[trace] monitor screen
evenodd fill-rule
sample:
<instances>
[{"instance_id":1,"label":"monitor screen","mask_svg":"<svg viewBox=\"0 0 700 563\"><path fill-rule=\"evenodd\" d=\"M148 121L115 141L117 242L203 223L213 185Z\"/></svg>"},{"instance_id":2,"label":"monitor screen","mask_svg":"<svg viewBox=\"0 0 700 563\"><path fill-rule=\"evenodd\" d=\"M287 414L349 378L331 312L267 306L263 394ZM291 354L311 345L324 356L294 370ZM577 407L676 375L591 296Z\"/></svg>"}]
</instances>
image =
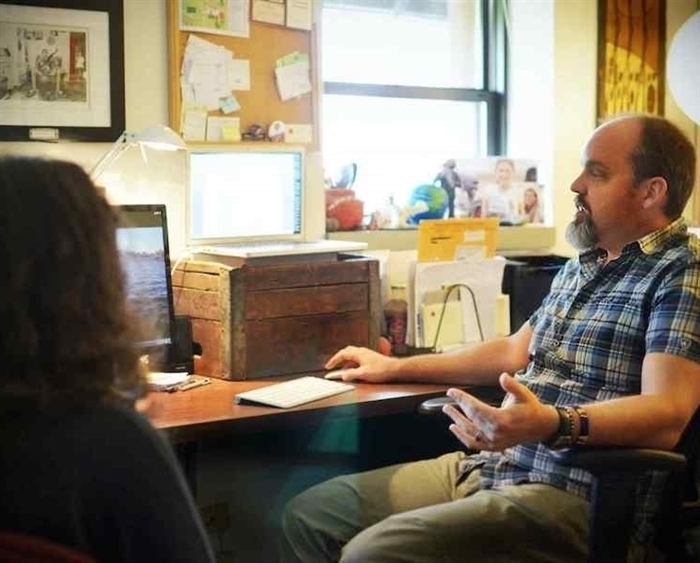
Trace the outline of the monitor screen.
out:
<instances>
[{"instance_id":1,"label":"monitor screen","mask_svg":"<svg viewBox=\"0 0 700 563\"><path fill-rule=\"evenodd\" d=\"M190 147L188 169L188 244L207 243L246 242L253 240L303 240L304 178L304 148L299 146L280 144L263 145L215 146Z\"/></svg>"},{"instance_id":2,"label":"monitor screen","mask_svg":"<svg viewBox=\"0 0 700 563\"><path fill-rule=\"evenodd\" d=\"M171 341L171 329L173 321L173 301L169 254L166 209L163 204L117 205L120 216L120 223L116 235L118 248L126 279L128 303L143 322L144 340L136 344L146 353L153 355L157 353L160 360L165 360Z\"/></svg>"}]
</instances>

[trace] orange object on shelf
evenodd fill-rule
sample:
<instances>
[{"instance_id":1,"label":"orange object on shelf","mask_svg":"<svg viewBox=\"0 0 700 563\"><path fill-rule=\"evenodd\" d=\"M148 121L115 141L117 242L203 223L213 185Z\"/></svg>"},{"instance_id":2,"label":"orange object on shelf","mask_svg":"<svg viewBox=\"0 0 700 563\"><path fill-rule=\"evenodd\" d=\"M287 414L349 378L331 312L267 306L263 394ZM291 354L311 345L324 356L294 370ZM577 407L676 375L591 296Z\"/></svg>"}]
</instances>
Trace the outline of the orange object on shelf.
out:
<instances>
[{"instance_id":1,"label":"orange object on shelf","mask_svg":"<svg viewBox=\"0 0 700 563\"><path fill-rule=\"evenodd\" d=\"M364 210L364 206L363 201L356 199L354 190L338 188L325 189L325 197L327 228L330 231L342 231L355 230L361 228L363 220Z\"/></svg>"}]
</instances>

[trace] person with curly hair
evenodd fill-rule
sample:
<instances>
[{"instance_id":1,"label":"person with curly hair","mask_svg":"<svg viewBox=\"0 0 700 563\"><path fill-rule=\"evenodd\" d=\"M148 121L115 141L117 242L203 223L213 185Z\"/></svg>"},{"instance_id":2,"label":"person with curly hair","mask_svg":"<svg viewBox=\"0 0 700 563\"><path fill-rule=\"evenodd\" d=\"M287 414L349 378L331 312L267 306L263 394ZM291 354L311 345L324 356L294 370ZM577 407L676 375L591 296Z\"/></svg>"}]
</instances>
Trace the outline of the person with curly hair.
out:
<instances>
[{"instance_id":1,"label":"person with curly hair","mask_svg":"<svg viewBox=\"0 0 700 563\"><path fill-rule=\"evenodd\" d=\"M124 279L116 244L117 214L81 167L70 162L32 157L0 156L0 327L0 499L0 527L2 531L38 536L88 554L102 563L151 562L213 563L214 556L204 527L171 446L134 407L146 394L146 384L136 345L138 324L127 311Z\"/></svg>"}]
</instances>

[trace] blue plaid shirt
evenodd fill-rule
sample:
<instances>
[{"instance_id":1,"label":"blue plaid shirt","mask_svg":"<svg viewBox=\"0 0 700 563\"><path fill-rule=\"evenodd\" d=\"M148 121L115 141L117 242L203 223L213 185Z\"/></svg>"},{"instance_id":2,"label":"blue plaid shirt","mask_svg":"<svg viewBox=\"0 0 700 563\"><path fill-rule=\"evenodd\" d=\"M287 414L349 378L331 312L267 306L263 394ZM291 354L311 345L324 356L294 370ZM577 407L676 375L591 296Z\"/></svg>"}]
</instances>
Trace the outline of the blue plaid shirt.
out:
<instances>
[{"instance_id":1,"label":"blue plaid shirt","mask_svg":"<svg viewBox=\"0 0 700 563\"><path fill-rule=\"evenodd\" d=\"M561 406L591 403L640 393L642 363L646 353L660 352L684 357L700 364L700 240L688 234L684 219L678 219L668 226L627 245L618 259L601 266L599 250L586 251L568 261L553 280L550 293L529 320L534 332L530 345L530 360L526 369L516 375L543 403ZM541 443L530 443L509 448L501 452L485 452L469 457L464 470L480 466L482 488L494 488L521 483L546 483L588 499L590 495L591 476L588 472L556 463L550 454L551 450Z\"/></svg>"}]
</instances>

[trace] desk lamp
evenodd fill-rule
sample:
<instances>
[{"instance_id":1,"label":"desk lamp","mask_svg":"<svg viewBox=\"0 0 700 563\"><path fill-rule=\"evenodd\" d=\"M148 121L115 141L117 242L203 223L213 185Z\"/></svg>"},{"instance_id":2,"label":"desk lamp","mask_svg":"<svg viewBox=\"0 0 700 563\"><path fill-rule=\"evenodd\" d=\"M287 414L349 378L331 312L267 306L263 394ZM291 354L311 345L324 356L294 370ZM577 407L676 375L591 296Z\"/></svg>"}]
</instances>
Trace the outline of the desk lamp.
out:
<instances>
[{"instance_id":1,"label":"desk lamp","mask_svg":"<svg viewBox=\"0 0 700 563\"><path fill-rule=\"evenodd\" d=\"M90 176L95 180L128 149L133 146L137 146L141 149L144 160L147 160L144 150L144 146L158 150L174 151L188 148L182 138L174 131L168 127L161 125L155 125L137 133L132 133L125 130L112 146L110 150L106 153L100 159L90 171Z\"/></svg>"}]
</instances>

